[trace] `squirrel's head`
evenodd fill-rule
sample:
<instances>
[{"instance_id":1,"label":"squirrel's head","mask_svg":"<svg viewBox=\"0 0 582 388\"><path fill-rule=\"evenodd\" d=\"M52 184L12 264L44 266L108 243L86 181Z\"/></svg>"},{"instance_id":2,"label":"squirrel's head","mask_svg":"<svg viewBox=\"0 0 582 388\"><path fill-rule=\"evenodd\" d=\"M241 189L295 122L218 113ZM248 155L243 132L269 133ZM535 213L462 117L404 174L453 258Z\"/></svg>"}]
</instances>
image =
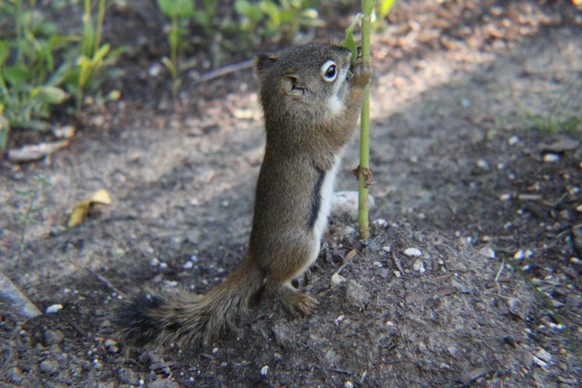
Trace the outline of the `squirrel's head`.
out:
<instances>
[{"instance_id":1,"label":"squirrel's head","mask_svg":"<svg viewBox=\"0 0 582 388\"><path fill-rule=\"evenodd\" d=\"M261 100L267 121L272 120L294 120L300 125L312 125L323 120L331 119L342 111L349 88L351 57L351 52L344 47L327 44L313 43L288 49L272 54L263 54L258 57L256 64L257 73L260 80Z\"/></svg>"}]
</instances>

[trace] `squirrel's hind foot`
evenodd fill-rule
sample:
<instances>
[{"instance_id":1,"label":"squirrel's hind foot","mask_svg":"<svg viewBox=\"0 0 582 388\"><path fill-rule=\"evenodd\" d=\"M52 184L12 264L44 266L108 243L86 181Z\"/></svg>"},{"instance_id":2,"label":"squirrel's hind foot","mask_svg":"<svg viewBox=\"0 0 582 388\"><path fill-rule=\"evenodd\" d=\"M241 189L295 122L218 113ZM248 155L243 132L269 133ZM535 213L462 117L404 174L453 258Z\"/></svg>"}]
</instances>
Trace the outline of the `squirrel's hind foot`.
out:
<instances>
[{"instance_id":1,"label":"squirrel's hind foot","mask_svg":"<svg viewBox=\"0 0 582 388\"><path fill-rule=\"evenodd\" d=\"M301 292L289 285L290 286L283 286L276 292L277 296L281 301L287 310L292 314L296 316L306 316L311 314L318 304L318 301L314 298L306 294Z\"/></svg>"}]
</instances>

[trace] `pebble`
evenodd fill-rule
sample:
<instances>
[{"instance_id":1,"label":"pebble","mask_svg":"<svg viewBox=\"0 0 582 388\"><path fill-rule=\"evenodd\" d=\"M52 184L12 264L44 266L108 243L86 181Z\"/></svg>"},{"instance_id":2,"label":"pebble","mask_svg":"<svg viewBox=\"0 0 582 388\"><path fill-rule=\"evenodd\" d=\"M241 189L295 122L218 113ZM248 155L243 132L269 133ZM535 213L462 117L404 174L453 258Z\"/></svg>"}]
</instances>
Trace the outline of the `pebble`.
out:
<instances>
[{"instance_id":1,"label":"pebble","mask_svg":"<svg viewBox=\"0 0 582 388\"><path fill-rule=\"evenodd\" d=\"M57 330L47 330L45 333L45 342L47 346L56 345L61 344L64 339L64 335L61 331Z\"/></svg>"},{"instance_id":2,"label":"pebble","mask_svg":"<svg viewBox=\"0 0 582 388\"><path fill-rule=\"evenodd\" d=\"M157 77L160 73L162 69L161 65L158 63L154 63L153 66L152 64L148 70L148 74L153 77Z\"/></svg>"},{"instance_id":3,"label":"pebble","mask_svg":"<svg viewBox=\"0 0 582 388\"><path fill-rule=\"evenodd\" d=\"M269 367L268 365L264 365L261 369L260 372L261 376L267 376L267 375L269 371Z\"/></svg>"},{"instance_id":4,"label":"pebble","mask_svg":"<svg viewBox=\"0 0 582 388\"><path fill-rule=\"evenodd\" d=\"M160 378L148 384L148 388L179 388L179 385L175 382L167 378Z\"/></svg>"},{"instance_id":5,"label":"pebble","mask_svg":"<svg viewBox=\"0 0 582 388\"><path fill-rule=\"evenodd\" d=\"M380 227L384 227L388 226L388 222L384 219L380 218L373 221L373 224Z\"/></svg>"},{"instance_id":6,"label":"pebble","mask_svg":"<svg viewBox=\"0 0 582 388\"><path fill-rule=\"evenodd\" d=\"M357 219L359 202L358 197L358 191L339 191L333 193L331 200L331 211L332 215L337 216L346 216L352 219ZM375 200L370 194L368 197L368 205L369 209L373 209L375 205Z\"/></svg>"},{"instance_id":7,"label":"pebble","mask_svg":"<svg viewBox=\"0 0 582 388\"><path fill-rule=\"evenodd\" d=\"M419 271L422 275L426 271L423 260L418 259L414 262L413 266L414 270Z\"/></svg>"},{"instance_id":8,"label":"pebble","mask_svg":"<svg viewBox=\"0 0 582 388\"><path fill-rule=\"evenodd\" d=\"M48 314L55 313L63 309L63 305L61 304L54 304L46 308L45 313Z\"/></svg>"},{"instance_id":9,"label":"pebble","mask_svg":"<svg viewBox=\"0 0 582 388\"><path fill-rule=\"evenodd\" d=\"M346 282L346 278L342 276L337 273L334 273L331 278L332 285L335 286L339 285L345 282Z\"/></svg>"},{"instance_id":10,"label":"pebble","mask_svg":"<svg viewBox=\"0 0 582 388\"><path fill-rule=\"evenodd\" d=\"M105 342L105 347L109 352L114 354L119 352L119 347L118 342L112 339L107 339Z\"/></svg>"},{"instance_id":11,"label":"pebble","mask_svg":"<svg viewBox=\"0 0 582 388\"><path fill-rule=\"evenodd\" d=\"M490 167L488 162L484 159L479 159L476 163L478 168L479 168L484 171L489 170Z\"/></svg>"},{"instance_id":12,"label":"pebble","mask_svg":"<svg viewBox=\"0 0 582 388\"><path fill-rule=\"evenodd\" d=\"M517 144L520 140L519 136L512 136L512 137L508 139L508 143L509 145L513 145Z\"/></svg>"},{"instance_id":13,"label":"pebble","mask_svg":"<svg viewBox=\"0 0 582 388\"><path fill-rule=\"evenodd\" d=\"M526 250L520 249L513 255L513 259L518 260L520 260L526 258L530 258L533 254L533 252L531 250L527 249Z\"/></svg>"},{"instance_id":14,"label":"pebble","mask_svg":"<svg viewBox=\"0 0 582 388\"><path fill-rule=\"evenodd\" d=\"M348 280L346 290L346 298L349 303L354 305L360 308L362 308L368 303L370 299L370 295L365 289L362 285L352 280Z\"/></svg>"},{"instance_id":15,"label":"pebble","mask_svg":"<svg viewBox=\"0 0 582 388\"><path fill-rule=\"evenodd\" d=\"M479 252L480 254L485 257L490 259L494 259L496 256L496 254L494 250L489 247L484 247L479 250Z\"/></svg>"},{"instance_id":16,"label":"pebble","mask_svg":"<svg viewBox=\"0 0 582 388\"><path fill-rule=\"evenodd\" d=\"M45 360L40 363L39 367L41 372L43 373L52 375L57 374L59 369L59 365L57 361L51 360Z\"/></svg>"},{"instance_id":17,"label":"pebble","mask_svg":"<svg viewBox=\"0 0 582 388\"><path fill-rule=\"evenodd\" d=\"M422 256L422 252L417 248L407 248L404 252L404 254L410 257L417 257Z\"/></svg>"},{"instance_id":18,"label":"pebble","mask_svg":"<svg viewBox=\"0 0 582 388\"><path fill-rule=\"evenodd\" d=\"M560 157L558 154L548 153L549 154L545 154L543 158L543 161L548 163L560 161Z\"/></svg>"},{"instance_id":19,"label":"pebble","mask_svg":"<svg viewBox=\"0 0 582 388\"><path fill-rule=\"evenodd\" d=\"M193 268L193 262L191 261L187 261L187 262L183 264L183 268L185 269L189 269Z\"/></svg>"}]
</instances>

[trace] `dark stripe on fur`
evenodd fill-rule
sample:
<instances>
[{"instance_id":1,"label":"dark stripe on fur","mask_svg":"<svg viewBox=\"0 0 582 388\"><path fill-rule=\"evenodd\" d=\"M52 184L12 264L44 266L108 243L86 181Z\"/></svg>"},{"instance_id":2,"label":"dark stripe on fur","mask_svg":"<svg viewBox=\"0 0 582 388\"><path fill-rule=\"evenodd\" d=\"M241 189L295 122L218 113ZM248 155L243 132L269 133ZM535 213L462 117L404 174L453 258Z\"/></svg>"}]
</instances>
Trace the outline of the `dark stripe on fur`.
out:
<instances>
[{"instance_id":1,"label":"dark stripe on fur","mask_svg":"<svg viewBox=\"0 0 582 388\"><path fill-rule=\"evenodd\" d=\"M318 175L317 180L314 187L311 199L311 204L310 213L308 221L308 228L313 229L318 217L320 211L321 203L321 191L324 180L326 175L325 171L321 169L316 167L316 171Z\"/></svg>"}]
</instances>

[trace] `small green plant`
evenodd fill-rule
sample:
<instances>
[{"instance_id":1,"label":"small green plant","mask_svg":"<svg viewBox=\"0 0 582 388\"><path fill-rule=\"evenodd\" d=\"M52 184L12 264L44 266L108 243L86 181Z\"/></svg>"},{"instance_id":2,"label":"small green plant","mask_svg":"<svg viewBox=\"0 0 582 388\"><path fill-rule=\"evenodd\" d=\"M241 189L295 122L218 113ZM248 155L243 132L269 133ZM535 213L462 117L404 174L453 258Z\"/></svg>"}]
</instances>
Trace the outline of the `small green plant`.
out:
<instances>
[{"instance_id":1,"label":"small green plant","mask_svg":"<svg viewBox=\"0 0 582 388\"><path fill-rule=\"evenodd\" d=\"M41 174L35 176L36 187L31 191L23 191L17 190L15 194L28 199L28 205L21 216L21 229L19 243L19 255L17 261L17 265L23 253L26 241L26 236L29 225L40 223L43 219L43 212L46 207L46 204L50 196L48 189L51 185L49 181Z\"/></svg>"},{"instance_id":2,"label":"small green plant","mask_svg":"<svg viewBox=\"0 0 582 388\"><path fill-rule=\"evenodd\" d=\"M3 121L0 148L5 149L10 128L30 128L36 130L47 130L49 126L45 119L49 118L51 106L63 103L69 96L62 87L63 79L63 72L55 66L55 57L71 41L68 37L56 34L56 25L44 20L40 14L32 9L35 2L31 1L31 9L25 10L21 0L17 0L5 3L0 7L0 11L15 16L15 29L13 39L1 38L0 43L0 114Z\"/></svg>"},{"instance_id":3,"label":"small green plant","mask_svg":"<svg viewBox=\"0 0 582 388\"><path fill-rule=\"evenodd\" d=\"M170 28L168 34L168 41L170 48L170 52L169 57L163 57L161 61L165 65L169 72L172 79L172 92L176 93L182 82L180 75L183 66L181 62L181 52L187 44L186 35L187 37L189 23L192 21L197 25L201 27L206 35L210 37L215 35L214 28L214 23L217 7L219 0L200 0L201 6L197 8L194 0L157 0L158 7L170 21Z\"/></svg>"},{"instance_id":4,"label":"small green plant","mask_svg":"<svg viewBox=\"0 0 582 388\"><path fill-rule=\"evenodd\" d=\"M158 6L165 16L170 19L170 29L168 35L168 42L170 46L170 57L162 57L162 62L169 71L172 78L172 90L175 93L182 83L179 70L179 56L181 51L185 45L185 38L187 31L187 26L190 19L194 17L195 13L195 6L193 0L157 0Z\"/></svg>"},{"instance_id":5,"label":"small green plant","mask_svg":"<svg viewBox=\"0 0 582 388\"><path fill-rule=\"evenodd\" d=\"M99 0L97 10L98 15L96 22L92 21L92 4L90 0L85 0L82 31L81 36L59 34L56 24L46 20L41 12L36 9L36 1L32 0L28 1L26 7L23 0L11 0L0 3L0 14L14 16L14 30L11 35L0 35L0 148L6 150L10 129L28 129L44 131L50 128L49 120L54 106L63 104L73 95L78 109L82 108L83 95L88 91L95 91L105 79L120 73L111 67L121 53L121 49L111 50L109 45L101 45L102 29L107 0Z\"/></svg>"},{"instance_id":6,"label":"small green plant","mask_svg":"<svg viewBox=\"0 0 582 388\"><path fill-rule=\"evenodd\" d=\"M277 2L270 0L262 0L257 2L253 2L246 0L236 0L234 3L235 12L239 15L240 20L239 29L244 32L254 45L258 44L262 38L270 38L277 41L283 41L291 43L295 41L297 34L302 28L309 27L317 27L323 25L315 7L321 2L318 0L281 0Z\"/></svg>"},{"instance_id":7,"label":"small green plant","mask_svg":"<svg viewBox=\"0 0 582 388\"><path fill-rule=\"evenodd\" d=\"M87 90L91 91L95 91L102 82L107 78L113 78L121 74L119 70L112 67L112 66L121 54L126 50L122 47L112 50L110 44L102 44L102 31L106 7L106 0L99 0L97 10L97 18L93 22L93 12L91 0L84 0L84 13L82 19L82 31L80 43L80 54L73 67L72 76L67 77L71 88L76 91L76 106L79 111L82 107L84 94Z\"/></svg>"}]
</instances>

